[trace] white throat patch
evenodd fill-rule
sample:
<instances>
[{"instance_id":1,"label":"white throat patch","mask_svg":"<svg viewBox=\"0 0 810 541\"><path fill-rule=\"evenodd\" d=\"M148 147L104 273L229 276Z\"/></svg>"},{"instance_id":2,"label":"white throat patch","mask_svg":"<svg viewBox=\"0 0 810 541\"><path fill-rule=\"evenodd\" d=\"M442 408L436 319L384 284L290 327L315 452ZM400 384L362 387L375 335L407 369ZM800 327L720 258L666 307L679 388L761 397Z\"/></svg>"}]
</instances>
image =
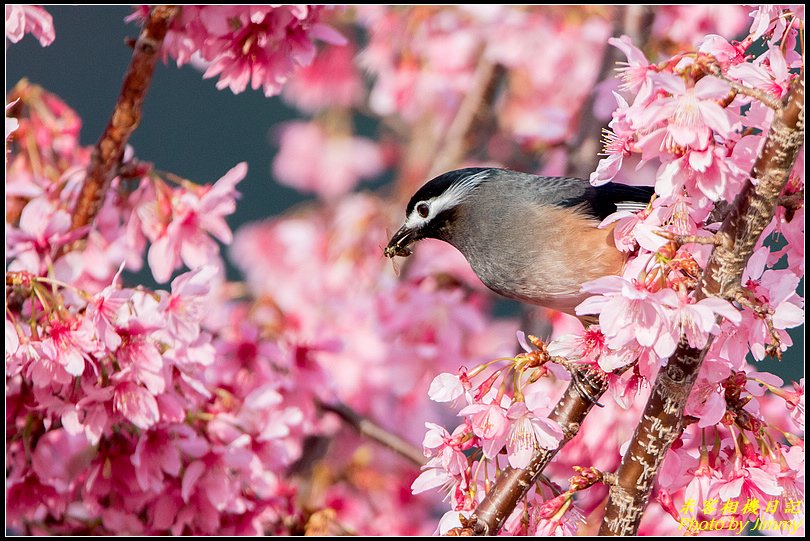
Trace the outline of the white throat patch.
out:
<instances>
[{"instance_id":1,"label":"white throat patch","mask_svg":"<svg viewBox=\"0 0 810 541\"><path fill-rule=\"evenodd\" d=\"M455 207L466 199L482 182L488 178L490 174L490 170L485 170L463 178L453 184L445 191L439 195L423 201L417 202L413 209L406 219L405 226L410 229L415 229L423 227L435 217L445 210ZM429 212L427 216L423 217L419 214L418 210L421 203L426 203L429 207Z\"/></svg>"}]
</instances>

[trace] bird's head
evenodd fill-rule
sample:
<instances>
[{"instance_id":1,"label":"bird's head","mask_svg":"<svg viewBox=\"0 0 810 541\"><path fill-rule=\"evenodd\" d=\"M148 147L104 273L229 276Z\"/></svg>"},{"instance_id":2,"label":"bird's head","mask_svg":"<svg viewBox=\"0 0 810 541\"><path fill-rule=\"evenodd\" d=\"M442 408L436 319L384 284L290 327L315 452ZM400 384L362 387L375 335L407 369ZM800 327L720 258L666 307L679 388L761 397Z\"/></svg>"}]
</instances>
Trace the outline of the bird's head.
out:
<instances>
[{"instance_id":1,"label":"bird's head","mask_svg":"<svg viewBox=\"0 0 810 541\"><path fill-rule=\"evenodd\" d=\"M426 238L437 238L446 240L455 220L458 209L470 199L480 184L491 177L497 169L489 168L466 168L448 172L434 178L421 187L411 198L406 208L406 221L392 237L384 250L384 255L389 258L411 255L410 245L419 240Z\"/></svg>"}]
</instances>

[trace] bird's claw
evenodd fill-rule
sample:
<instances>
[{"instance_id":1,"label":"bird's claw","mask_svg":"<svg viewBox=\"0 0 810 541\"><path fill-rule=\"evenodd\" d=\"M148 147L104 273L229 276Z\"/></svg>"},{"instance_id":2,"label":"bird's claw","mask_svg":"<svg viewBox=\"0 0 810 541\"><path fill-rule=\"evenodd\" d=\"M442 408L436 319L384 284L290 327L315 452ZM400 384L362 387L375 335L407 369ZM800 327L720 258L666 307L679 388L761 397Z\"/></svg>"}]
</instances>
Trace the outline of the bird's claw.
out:
<instances>
[{"instance_id":1,"label":"bird's claw","mask_svg":"<svg viewBox=\"0 0 810 541\"><path fill-rule=\"evenodd\" d=\"M605 407L598 400L601 395L604 391L606 383L603 375L594 370L582 366L578 366L570 371L573 385L581 397L590 403L600 407Z\"/></svg>"}]
</instances>

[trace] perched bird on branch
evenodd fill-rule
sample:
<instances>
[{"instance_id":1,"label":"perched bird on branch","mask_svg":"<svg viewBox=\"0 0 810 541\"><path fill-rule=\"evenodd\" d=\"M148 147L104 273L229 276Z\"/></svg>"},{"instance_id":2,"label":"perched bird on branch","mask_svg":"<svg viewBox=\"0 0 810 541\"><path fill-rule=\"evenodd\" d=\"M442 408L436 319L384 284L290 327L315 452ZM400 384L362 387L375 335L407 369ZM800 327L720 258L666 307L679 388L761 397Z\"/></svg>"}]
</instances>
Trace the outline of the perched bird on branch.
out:
<instances>
[{"instance_id":1,"label":"perched bird on branch","mask_svg":"<svg viewBox=\"0 0 810 541\"><path fill-rule=\"evenodd\" d=\"M547 177L494 168L466 168L445 173L430 180L415 193L407 205L405 223L392 237L384 251L387 257L411 255L410 245L423 238L436 238L450 243L464 255L481 281L493 291L507 297L574 315L574 308L588 296L580 290L583 283L603 276L620 274L627 256L614 245L613 227L599 229L598 225L604 218L618 210L639 211L649 204L654 189L610 183L597 187L582 179Z\"/></svg>"}]
</instances>

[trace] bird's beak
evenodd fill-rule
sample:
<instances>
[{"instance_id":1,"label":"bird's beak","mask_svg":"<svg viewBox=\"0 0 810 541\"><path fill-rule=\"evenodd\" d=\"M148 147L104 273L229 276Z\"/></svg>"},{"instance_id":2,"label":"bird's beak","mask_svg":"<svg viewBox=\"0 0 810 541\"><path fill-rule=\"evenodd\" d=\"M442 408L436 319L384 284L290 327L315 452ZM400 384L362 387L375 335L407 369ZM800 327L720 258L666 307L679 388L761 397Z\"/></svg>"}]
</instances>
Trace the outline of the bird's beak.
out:
<instances>
[{"instance_id":1,"label":"bird's beak","mask_svg":"<svg viewBox=\"0 0 810 541\"><path fill-rule=\"evenodd\" d=\"M397 256L407 257L413 253L407 246L416 240L418 240L415 230L403 225L392 237L384 250L384 255L389 258Z\"/></svg>"}]
</instances>

